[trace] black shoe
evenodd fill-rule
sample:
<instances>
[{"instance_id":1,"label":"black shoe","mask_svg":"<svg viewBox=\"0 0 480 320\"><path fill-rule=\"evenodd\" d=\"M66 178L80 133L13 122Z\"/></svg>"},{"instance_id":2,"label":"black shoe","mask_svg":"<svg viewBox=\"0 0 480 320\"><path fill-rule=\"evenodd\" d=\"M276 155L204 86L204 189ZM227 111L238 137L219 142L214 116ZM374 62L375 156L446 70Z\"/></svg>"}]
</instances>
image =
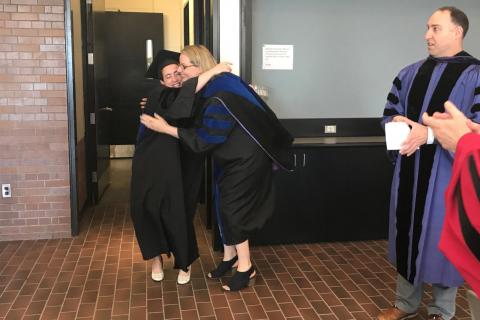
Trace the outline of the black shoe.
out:
<instances>
[{"instance_id":1,"label":"black shoe","mask_svg":"<svg viewBox=\"0 0 480 320\"><path fill-rule=\"evenodd\" d=\"M211 279L219 278L225 275L225 273L226 273L231 270L236 261L238 260L238 256L234 256L231 260L225 261L221 261L221 263L213 270L209 272L207 276Z\"/></svg>"},{"instance_id":2,"label":"black shoe","mask_svg":"<svg viewBox=\"0 0 480 320\"><path fill-rule=\"evenodd\" d=\"M249 284L251 281L256 275L255 269L252 264L252 266L247 271L243 272L237 271L234 275L230 280L227 286L230 289L222 288L226 291L238 291L245 288L249 286Z\"/></svg>"}]
</instances>

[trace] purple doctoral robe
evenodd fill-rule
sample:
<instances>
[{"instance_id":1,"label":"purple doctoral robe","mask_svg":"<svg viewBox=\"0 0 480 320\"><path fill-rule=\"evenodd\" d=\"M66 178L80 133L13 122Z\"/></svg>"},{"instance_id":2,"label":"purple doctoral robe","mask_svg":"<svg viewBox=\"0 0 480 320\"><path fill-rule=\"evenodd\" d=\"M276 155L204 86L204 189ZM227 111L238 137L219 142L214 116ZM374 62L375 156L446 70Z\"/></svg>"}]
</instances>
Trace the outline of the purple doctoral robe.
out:
<instances>
[{"instance_id":1,"label":"purple doctoral robe","mask_svg":"<svg viewBox=\"0 0 480 320\"><path fill-rule=\"evenodd\" d=\"M389 238L389 259L397 268L398 273L413 284L433 283L451 287L462 285L463 279L455 268L439 250L438 246L445 215L445 191L451 176L453 155L436 143L429 145L423 145L410 157L396 155L394 175L391 188ZM435 112L444 112L444 102L449 99L469 118L476 122L480 122L480 62L463 51L454 57L448 58L428 58L408 66L401 71L395 79L386 104L382 124L390 121L395 115L403 115L414 121L421 123L421 115L426 112L431 115Z\"/></svg>"}]
</instances>

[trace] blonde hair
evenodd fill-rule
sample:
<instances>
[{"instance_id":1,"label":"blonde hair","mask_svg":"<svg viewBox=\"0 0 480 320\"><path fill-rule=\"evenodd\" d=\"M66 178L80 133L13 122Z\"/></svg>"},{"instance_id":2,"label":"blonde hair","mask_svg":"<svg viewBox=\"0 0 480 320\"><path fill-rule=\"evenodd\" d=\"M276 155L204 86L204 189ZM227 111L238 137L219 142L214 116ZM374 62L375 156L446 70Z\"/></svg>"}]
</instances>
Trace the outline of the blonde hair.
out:
<instances>
[{"instance_id":1,"label":"blonde hair","mask_svg":"<svg viewBox=\"0 0 480 320\"><path fill-rule=\"evenodd\" d=\"M208 70L214 67L217 63L214 58L210 52L205 46L201 45L191 45L184 48L181 52L181 54L185 54L189 58L192 63L200 68L203 72Z\"/></svg>"}]
</instances>

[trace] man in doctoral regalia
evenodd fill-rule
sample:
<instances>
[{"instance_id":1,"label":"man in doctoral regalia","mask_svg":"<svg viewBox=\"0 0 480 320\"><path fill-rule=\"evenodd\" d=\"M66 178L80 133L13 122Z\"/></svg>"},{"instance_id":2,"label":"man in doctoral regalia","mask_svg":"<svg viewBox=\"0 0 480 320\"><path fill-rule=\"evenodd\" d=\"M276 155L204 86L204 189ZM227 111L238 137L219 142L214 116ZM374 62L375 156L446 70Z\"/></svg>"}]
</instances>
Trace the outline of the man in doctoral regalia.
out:
<instances>
[{"instance_id":1,"label":"man in doctoral regalia","mask_svg":"<svg viewBox=\"0 0 480 320\"><path fill-rule=\"evenodd\" d=\"M396 265L398 273L395 304L378 315L379 320L394 320L414 318L421 303L424 282L432 284L433 301L428 306L428 319L451 319L455 313L455 299L458 286L464 281L455 268L439 250L438 246L445 215L445 205L444 194L451 175L453 157L449 152L434 142L433 132L423 125L420 115L425 112L431 115L435 112L443 112L445 101L449 100L456 104L468 117L475 121L480 120L479 107L480 68L477 60L463 50L463 39L468 30L468 20L465 14L455 7L442 7L433 13L428 22L425 37L430 57L403 68L395 79L384 111L383 123L391 121L404 121L412 128L396 159L391 195L389 239L389 260Z\"/></svg>"}]
</instances>

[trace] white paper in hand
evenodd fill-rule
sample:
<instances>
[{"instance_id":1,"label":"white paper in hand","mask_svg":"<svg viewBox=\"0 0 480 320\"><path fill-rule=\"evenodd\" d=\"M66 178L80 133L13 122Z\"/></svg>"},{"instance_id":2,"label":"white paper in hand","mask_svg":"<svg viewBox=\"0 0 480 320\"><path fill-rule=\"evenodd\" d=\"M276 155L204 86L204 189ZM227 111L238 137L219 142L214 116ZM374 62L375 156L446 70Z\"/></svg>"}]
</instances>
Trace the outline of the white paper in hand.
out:
<instances>
[{"instance_id":1,"label":"white paper in hand","mask_svg":"<svg viewBox=\"0 0 480 320\"><path fill-rule=\"evenodd\" d=\"M406 139L410 132L410 127L404 122L390 122L385 124L385 128L386 142L387 150L399 150L402 144Z\"/></svg>"}]
</instances>

